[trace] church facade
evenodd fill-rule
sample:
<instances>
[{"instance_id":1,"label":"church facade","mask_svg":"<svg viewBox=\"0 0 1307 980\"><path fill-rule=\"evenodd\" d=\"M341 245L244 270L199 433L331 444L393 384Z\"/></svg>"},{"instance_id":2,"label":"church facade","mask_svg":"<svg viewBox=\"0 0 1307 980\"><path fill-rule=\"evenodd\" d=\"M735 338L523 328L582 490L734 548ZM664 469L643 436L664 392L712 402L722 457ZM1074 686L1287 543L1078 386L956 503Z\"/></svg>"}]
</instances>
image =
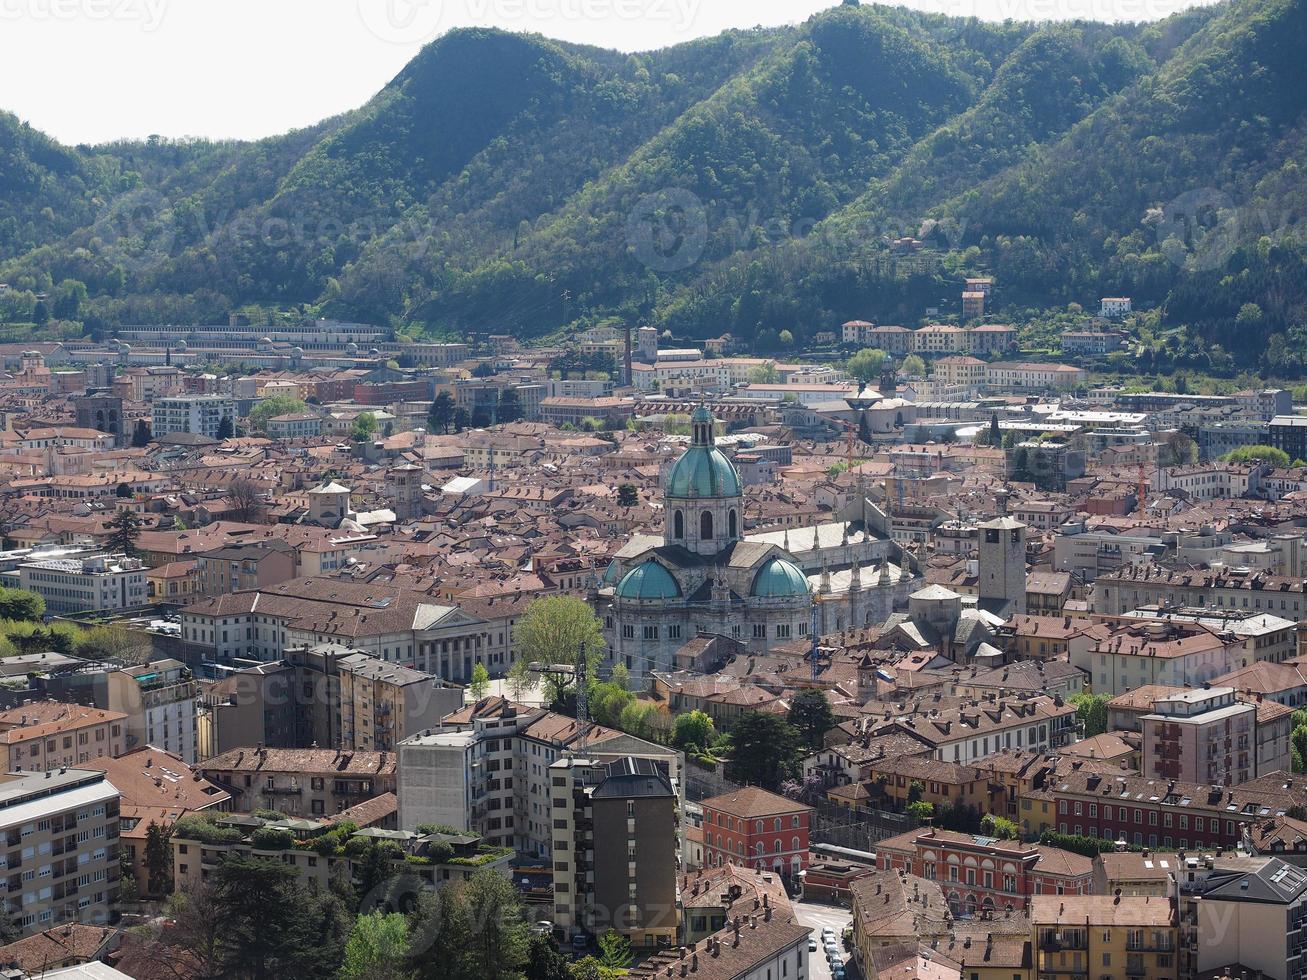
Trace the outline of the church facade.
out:
<instances>
[{"instance_id":1,"label":"church facade","mask_svg":"<svg viewBox=\"0 0 1307 980\"><path fill-rule=\"evenodd\" d=\"M713 415L703 406L692 415L692 443L669 470L664 484L664 534L637 536L618 552L591 599L605 627L610 667L622 664L637 681L654 671L672 671L676 650L701 632L729 636L758 652L809 638L815 622L819 634L882 622L897 608L902 608L921 581L910 560L888 536L885 516L860 492L856 502L831 523L745 537L743 484L735 465L715 444Z\"/></svg>"}]
</instances>

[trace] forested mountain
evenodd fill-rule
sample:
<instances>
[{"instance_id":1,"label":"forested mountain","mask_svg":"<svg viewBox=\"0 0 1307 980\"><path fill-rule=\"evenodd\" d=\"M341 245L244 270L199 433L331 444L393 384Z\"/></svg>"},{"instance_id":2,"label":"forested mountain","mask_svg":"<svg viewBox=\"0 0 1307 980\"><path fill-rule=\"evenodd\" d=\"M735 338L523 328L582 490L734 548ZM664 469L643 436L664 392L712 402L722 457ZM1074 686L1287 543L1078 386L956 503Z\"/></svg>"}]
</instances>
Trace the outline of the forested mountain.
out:
<instances>
[{"instance_id":1,"label":"forested mountain","mask_svg":"<svg viewBox=\"0 0 1307 980\"><path fill-rule=\"evenodd\" d=\"M513 331L530 337L614 315L657 324L685 337L734 333L770 348L784 329L800 337L856 316L917 321L924 306L955 303L961 275L994 274L1002 303L1047 307L1119 292L1158 306L1197 337L1254 358L1273 346L1290 358L1307 293L1298 219L1307 203L1299 168L1307 146L1307 62L1296 49L1307 28L1303 0L1235 0L1149 25L993 24L848 2L793 28L733 32L659 51L628 55L491 30L455 31L432 43L366 106L311 128L255 143L173 143L65 147L0 114L0 278L20 290L88 292L76 315L97 331L130 321L221 317L235 307L293 308L435 332ZM891 253L890 240L918 235L928 248L906 259ZM1233 330L1234 319L1249 302L1263 311L1255 330Z\"/></svg>"}]
</instances>

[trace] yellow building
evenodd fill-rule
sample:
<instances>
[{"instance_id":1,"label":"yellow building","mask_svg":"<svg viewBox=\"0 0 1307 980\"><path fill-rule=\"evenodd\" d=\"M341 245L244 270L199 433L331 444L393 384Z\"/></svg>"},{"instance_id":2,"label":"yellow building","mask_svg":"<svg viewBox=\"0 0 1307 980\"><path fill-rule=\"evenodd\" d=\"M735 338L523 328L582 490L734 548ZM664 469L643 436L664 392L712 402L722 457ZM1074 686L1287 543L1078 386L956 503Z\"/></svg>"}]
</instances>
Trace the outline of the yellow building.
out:
<instances>
[{"instance_id":1,"label":"yellow building","mask_svg":"<svg viewBox=\"0 0 1307 980\"><path fill-rule=\"evenodd\" d=\"M1030 910L1037 976L1042 980L1054 980L1059 977L1138 978L1145 980L1175 980L1178 975L1178 916L1172 899L1152 897L1124 897L1117 895L1061 896L1032 896Z\"/></svg>"}]
</instances>

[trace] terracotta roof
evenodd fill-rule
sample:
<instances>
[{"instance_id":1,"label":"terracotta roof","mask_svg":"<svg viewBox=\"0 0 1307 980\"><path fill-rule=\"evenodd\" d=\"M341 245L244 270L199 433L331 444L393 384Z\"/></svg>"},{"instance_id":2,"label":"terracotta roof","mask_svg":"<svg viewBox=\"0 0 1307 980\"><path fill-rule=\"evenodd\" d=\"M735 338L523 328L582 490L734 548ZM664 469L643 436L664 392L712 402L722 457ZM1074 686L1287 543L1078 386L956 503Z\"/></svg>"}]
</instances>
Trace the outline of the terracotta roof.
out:
<instances>
[{"instance_id":1,"label":"terracotta roof","mask_svg":"<svg viewBox=\"0 0 1307 980\"><path fill-rule=\"evenodd\" d=\"M113 928L76 923L68 923L0 947L0 963L13 964L25 972L35 974L65 965L79 965L92 959L116 932Z\"/></svg>"},{"instance_id":2,"label":"terracotta roof","mask_svg":"<svg viewBox=\"0 0 1307 980\"><path fill-rule=\"evenodd\" d=\"M213 783L199 776L197 772L177 756L153 746L146 746L115 758L102 758L83 764L83 768L102 770L121 793L123 804L196 810L219 806L231 799L230 794Z\"/></svg>"},{"instance_id":3,"label":"terracotta roof","mask_svg":"<svg viewBox=\"0 0 1307 980\"><path fill-rule=\"evenodd\" d=\"M732 816L747 819L780 815L809 811L810 807L758 787L746 787L740 790L710 798L700 803L705 811L709 809Z\"/></svg>"},{"instance_id":4,"label":"terracotta roof","mask_svg":"<svg viewBox=\"0 0 1307 980\"><path fill-rule=\"evenodd\" d=\"M392 752L360 751L344 751L325 749L240 748L231 750L209 759L200 767L202 772L261 772L322 773L353 775L394 775L396 766L396 754Z\"/></svg>"}]
</instances>

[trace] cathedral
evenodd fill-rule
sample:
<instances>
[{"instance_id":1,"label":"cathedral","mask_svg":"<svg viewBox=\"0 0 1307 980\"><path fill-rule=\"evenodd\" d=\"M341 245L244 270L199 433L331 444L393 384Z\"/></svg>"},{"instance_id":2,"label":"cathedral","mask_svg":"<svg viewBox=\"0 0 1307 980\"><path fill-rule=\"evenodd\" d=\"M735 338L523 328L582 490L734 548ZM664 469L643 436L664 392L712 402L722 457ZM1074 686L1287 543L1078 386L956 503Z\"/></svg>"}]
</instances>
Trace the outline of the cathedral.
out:
<instances>
[{"instance_id":1,"label":"cathedral","mask_svg":"<svg viewBox=\"0 0 1307 980\"><path fill-rule=\"evenodd\" d=\"M618 552L591 598L603 622L609 649L608 666L624 665L634 680L653 672L673 670L675 650L700 633L730 636L758 652L809 638L815 620L819 635L854 626L880 624L922 583L909 557L889 537L886 516L861 492L831 523L748 536L743 535L743 484L735 465L715 444L715 420L703 405L692 416L692 443L668 471L663 494L663 535L636 535Z\"/></svg>"}]
</instances>

